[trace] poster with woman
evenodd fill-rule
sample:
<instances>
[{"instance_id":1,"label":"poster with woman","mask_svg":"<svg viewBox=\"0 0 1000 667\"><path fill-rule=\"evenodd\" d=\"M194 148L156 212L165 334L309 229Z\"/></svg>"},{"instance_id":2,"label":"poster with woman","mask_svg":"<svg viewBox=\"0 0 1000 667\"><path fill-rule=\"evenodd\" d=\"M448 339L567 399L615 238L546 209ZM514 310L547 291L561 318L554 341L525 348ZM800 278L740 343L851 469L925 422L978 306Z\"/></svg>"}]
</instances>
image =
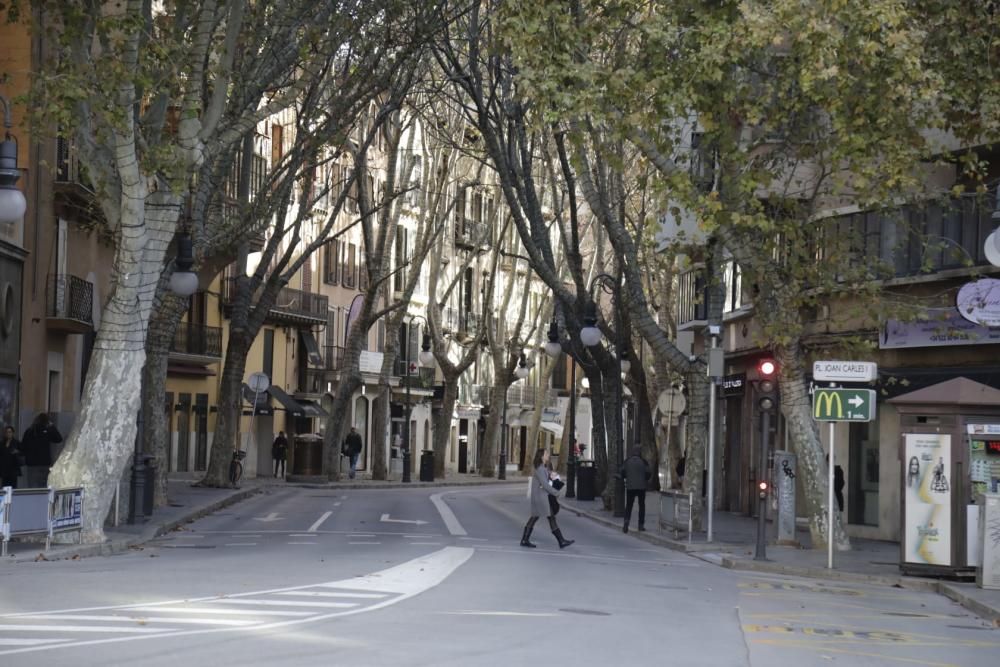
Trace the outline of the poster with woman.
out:
<instances>
[{"instance_id":1,"label":"poster with woman","mask_svg":"<svg viewBox=\"0 0 1000 667\"><path fill-rule=\"evenodd\" d=\"M951 436L942 434L907 434L905 438L904 477L905 482L904 551L904 562L921 564L950 566L951 559Z\"/></svg>"}]
</instances>

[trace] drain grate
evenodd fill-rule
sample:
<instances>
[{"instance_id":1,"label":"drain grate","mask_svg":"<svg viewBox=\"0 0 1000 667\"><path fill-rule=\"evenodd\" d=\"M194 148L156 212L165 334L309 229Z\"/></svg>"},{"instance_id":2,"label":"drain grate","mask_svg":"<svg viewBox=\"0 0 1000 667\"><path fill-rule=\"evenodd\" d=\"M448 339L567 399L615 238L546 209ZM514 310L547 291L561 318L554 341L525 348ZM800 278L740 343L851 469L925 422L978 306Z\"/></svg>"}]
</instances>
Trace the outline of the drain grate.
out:
<instances>
[{"instance_id":1,"label":"drain grate","mask_svg":"<svg viewBox=\"0 0 1000 667\"><path fill-rule=\"evenodd\" d=\"M663 589L670 590L689 590L688 587L676 585L658 585L654 584L652 585L647 585L650 587Z\"/></svg>"},{"instance_id":2,"label":"drain grate","mask_svg":"<svg viewBox=\"0 0 1000 667\"><path fill-rule=\"evenodd\" d=\"M925 614L902 612L883 612L884 615L901 617L916 618L929 618L929 616Z\"/></svg>"},{"instance_id":3,"label":"drain grate","mask_svg":"<svg viewBox=\"0 0 1000 667\"><path fill-rule=\"evenodd\" d=\"M585 609L567 608L562 608L558 611L569 613L582 615L599 616L609 616L612 614L605 612L594 610Z\"/></svg>"},{"instance_id":4,"label":"drain grate","mask_svg":"<svg viewBox=\"0 0 1000 667\"><path fill-rule=\"evenodd\" d=\"M978 626L952 625L948 625L947 627L960 629L988 631L993 630L990 627Z\"/></svg>"},{"instance_id":5,"label":"drain grate","mask_svg":"<svg viewBox=\"0 0 1000 667\"><path fill-rule=\"evenodd\" d=\"M161 546L160 544L161 548L172 549L214 549L217 547L214 545L173 545L165 544Z\"/></svg>"}]
</instances>

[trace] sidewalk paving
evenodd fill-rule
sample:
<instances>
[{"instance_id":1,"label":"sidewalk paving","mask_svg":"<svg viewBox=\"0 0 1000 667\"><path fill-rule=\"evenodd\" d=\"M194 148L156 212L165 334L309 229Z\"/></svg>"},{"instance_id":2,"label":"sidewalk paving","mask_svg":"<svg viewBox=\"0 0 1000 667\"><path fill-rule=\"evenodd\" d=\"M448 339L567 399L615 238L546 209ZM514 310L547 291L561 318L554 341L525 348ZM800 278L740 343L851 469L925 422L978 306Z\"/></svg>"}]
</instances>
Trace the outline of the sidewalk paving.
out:
<instances>
[{"instance_id":1,"label":"sidewalk paving","mask_svg":"<svg viewBox=\"0 0 1000 667\"><path fill-rule=\"evenodd\" d=\"M974 583L904 576L899 569L899 543L853 538L851 551L834 553L834 570L827 569L827 551L808 549L810 542L808 529L800 528L796 537L803 547L773 545L773 524L767 525L768 541L765 561L754 561L757 525L757 519L743 515L717 511L713 518L713 542L708 544L706 532L696 532L689 540L659 526L660 504L658 491L647 494L646 532L637 531L638 508L634 508L629 535L650 543L685 552L700 559L729 569L891 586L931 591L944 595L1000 627L1000 590L979 589ZM593 501L560 498L560 503L568 510L620 531L624 522L604 508L600 498Z\"/></svg>"}]
</instances>

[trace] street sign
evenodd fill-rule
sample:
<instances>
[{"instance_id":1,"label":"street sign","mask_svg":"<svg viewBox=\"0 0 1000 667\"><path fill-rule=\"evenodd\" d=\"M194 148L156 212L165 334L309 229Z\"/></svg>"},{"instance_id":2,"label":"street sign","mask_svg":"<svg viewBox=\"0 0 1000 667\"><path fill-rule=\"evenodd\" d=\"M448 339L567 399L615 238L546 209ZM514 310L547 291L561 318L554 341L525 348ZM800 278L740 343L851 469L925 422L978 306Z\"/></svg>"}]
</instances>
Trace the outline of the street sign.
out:
<instances>
[{"instance_id":1,"label":"street sign","mask_svg":"<svg viewBox=\"0 0 1000 667\"><path fill-rule=\"evenodd\" d=\"M266 391L270 384L267 374L260 372L256 372L251 374L247 381L248 386L254 393L262 393Z\"/></svg>"},{"instance_id":2,"label":"street sign","mask_svg":"<svg viewBox=\"0 0 1000 667\"><path fill-rule=\"evenodd\" d=\"M877 364L873 362L853 361L815 361L813 367L813 377L815 381L832 382L869 382L877 379Z\"/></svg>"},{"instance_id":3,"label":"street sign","mask_svg":"<svg viewBox=\"0 0 1000 667\"><path fill-rule=\"evenodd\" d=\"M813 407L814 419L818 421L848 421L865 422L872 421L875 417L875 391L867 389L827 388L815 388L813 396Z\"/></svg>"}]
</instances>

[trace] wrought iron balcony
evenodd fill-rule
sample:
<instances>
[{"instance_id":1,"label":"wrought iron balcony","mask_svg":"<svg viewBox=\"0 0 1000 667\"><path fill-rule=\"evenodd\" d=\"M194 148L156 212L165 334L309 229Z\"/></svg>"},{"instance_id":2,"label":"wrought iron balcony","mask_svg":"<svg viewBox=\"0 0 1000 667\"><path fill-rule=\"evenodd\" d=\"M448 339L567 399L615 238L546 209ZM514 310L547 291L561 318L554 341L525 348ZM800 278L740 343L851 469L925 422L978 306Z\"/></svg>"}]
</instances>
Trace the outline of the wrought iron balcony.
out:
<instances>
[{"instance_id":1,"label":"wrought iron balcony","mask_svg":"<svg viewBox=\"0 0 1000 667\"><path fill-rule=\"evenodd\" d=\"M483 248L489 245L490 237L490 227L484 224L468 218L456 221L455 230L455 245L476 248Z\"/></svg>"},{"instance_id":2,"label":"wrought iron balcony","mask_svg":"<svg viewBox=\"0 0 1000 667\"><path fill-rule=\"evenodd\" d=\"M184 356L206 358L217 360L222 358L222 328L187 322L182 322L177 328L170 350L171 356Z\"/></svg>"},{"instance_id":3,"label":"wrought iron balcony","mask_svg":"<svg viewBox=\"0 0 1000 667\"><path fill-rule=\"evenodd\" d=\"M50 330L63 331L69 333L85 333L93 330L93 284L89 281L67 274L52 274L48 276L46 308L46 325Z\"/></svg>"},{"instance_id":4,"label":"wrought iron balcony","mask_svg":"<svg viewBox=\"0 0 1000 667\"><path fill-rule=\"evenodd\" d=\"M328 296L286 287L280 289L276 299L270 310L268 319L274 322L294 324L315 324L326 325L328 314ZM235 303L238 283L236 277L230 277L223 280L222 304L225 309L231 309Z\"/></svg>"}]
</instances>

